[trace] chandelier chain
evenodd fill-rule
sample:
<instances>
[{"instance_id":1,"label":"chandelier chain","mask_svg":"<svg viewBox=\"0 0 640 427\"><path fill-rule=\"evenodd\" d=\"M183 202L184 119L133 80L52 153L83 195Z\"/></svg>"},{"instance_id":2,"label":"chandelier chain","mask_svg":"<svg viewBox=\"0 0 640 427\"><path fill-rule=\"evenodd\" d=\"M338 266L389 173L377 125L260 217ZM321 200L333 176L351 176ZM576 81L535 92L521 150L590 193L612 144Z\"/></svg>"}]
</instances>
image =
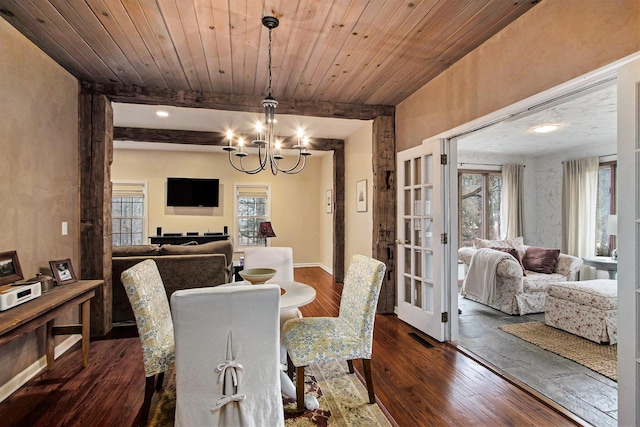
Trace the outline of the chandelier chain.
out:
<instances>
[{"instance_id":1,"label":"chandelier chain","mask_svg":"<svg viewBox=\"0 0 640 427\"><path fill-rule=\"evenodd\" d=\"M273 29L269 28L269 32L268 55L268 95L272 97L272 54L271 50L272 40L272 30Z\"/></svg>"}]
</instances>

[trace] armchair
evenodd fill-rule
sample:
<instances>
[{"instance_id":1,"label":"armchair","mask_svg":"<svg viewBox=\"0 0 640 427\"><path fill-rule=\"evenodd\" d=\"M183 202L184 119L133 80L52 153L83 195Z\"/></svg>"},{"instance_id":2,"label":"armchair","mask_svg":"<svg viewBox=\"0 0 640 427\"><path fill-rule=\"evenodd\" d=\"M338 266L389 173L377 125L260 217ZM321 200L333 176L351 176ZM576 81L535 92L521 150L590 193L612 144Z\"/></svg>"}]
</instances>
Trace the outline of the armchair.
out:
<instances>
[{"instance_id":1,"label":"armchair","mask_svg":"<svg viewBox=\"0 0 640 427\"><path fill-rule=\"evenodd\" d=\"M506 257L499 262L496 267L496 295L493 303L487 305L508 314L515 315L521 315L533 313L544 312L547 290L550 284L560 282L577 280L578 274L582 265L582 259L566 254L560 253L552 274L541 273L527 270L523 271L521 263L513 257ZM470 247L463 247L458 249L458 259L465 264L465 272L468 271L472 259L477 249ZM468 299L481 302L471 295L465 294L463 289L463 296ZM520 248L525 252L530 246L524 245Z\"/></svg>"}]
</instances>

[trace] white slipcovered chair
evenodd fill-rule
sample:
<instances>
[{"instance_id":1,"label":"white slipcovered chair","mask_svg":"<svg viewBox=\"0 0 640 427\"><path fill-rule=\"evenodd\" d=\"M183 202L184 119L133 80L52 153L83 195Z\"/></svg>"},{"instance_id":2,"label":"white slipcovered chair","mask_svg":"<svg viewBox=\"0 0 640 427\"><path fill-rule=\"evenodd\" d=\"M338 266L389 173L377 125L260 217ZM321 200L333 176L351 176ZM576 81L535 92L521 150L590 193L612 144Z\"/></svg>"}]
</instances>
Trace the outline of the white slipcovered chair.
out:
<instances>
[{"instance_id":1,"label":"white slipcovered chair","mask_svg":"<svg viewBox=\"0 0 640 427\"><path fill-rule=\"evenodd\" d=\"M171 298L171 303L175 333L176 359L176 403L175 426L284 426L284 413L280 385L281 367L279 361L279 311L280 291L277 285L236 285L175 291Z\"/></svg>"},{"instance_id":2,"label":"white slipcovered chair","mask_svg":"<svg viewBox=\"0 0 640 427\"><path fill-rule=\"evenodd\" d=\"M345 278L338 317L310 317L288 320L283 326L284 342L288 352L290 372L293 364L296 369L297 408L303 410L304 374L304 367L312 363L347 360L350 373L353 373L352 359L362 359L370 404L374 403L375 399L371 374L371 362L373 334L376 308L385 270L385 264L377 260L356 253L352 258Z\"/></svg>"},{"instance_id":3,"label":"white slipcovered chair","mask_svg":"<svg viewBox=\"0 0 640 427\"><path fill-rule=\"evenodd\" d=\"M141 425L146 425L148 418L151 401L155 389L161 389L164 377L164 372L174 364L175 355L174 338L174 331L169 304L164 286L155 261L149 259L137 264L122 272L121 280L133 310L142 347L146 382L144 399L139 420Z\"/></svg>"},{"instance_id":4,"label":"white slipcovered chair","mask_svg":"<svg viewBox=\"0 0 640 427\"><path fill-rule=\"evenodd\" d=\"M265 283L271 283L279 280L286 281L294 281L293 252L291 247L253 247L244 249L244 269L269 267L275 269L276 273L273 278ZM281 311L280 316L280 324L281 328L288 319L303 318L301 311L297 308L294 309ZM281 352L281 363L286 365L286 350L283 344Z\"/></svg>"}]
</instances>

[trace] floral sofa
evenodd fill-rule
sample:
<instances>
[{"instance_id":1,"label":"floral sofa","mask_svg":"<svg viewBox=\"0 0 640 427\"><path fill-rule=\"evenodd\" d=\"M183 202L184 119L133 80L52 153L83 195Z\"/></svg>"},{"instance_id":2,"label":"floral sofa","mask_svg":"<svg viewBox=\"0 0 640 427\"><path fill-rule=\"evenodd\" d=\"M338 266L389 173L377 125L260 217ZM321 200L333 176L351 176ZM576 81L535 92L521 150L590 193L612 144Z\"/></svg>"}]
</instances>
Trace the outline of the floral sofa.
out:
<instances>
[{"instance_id":1,"label":"floral sofa","mask_svg":"<svg viewBox=\"0 0 640 427\"><path fill-rule=\"evenodd\" d=\"M465 264L465 272L468 272L472 259L479 248L512 248L516 250L515 257L510 254L498 262L495 268L495 295L490 303L481 301L473 296L465 293L464 284L461 293L465 298L480 302L510 315L521 315L533 313L544 312L548 287L552 283L570 281L576 281L583 261L577 257L557 252L557 260L551 269L546 273L528 270L523 267L522 261L531 247L523 244L522 237L509 240L496 240L474 239L474 247L463 247L458 249L458 259Z\"/></svg>"}]
</instances>

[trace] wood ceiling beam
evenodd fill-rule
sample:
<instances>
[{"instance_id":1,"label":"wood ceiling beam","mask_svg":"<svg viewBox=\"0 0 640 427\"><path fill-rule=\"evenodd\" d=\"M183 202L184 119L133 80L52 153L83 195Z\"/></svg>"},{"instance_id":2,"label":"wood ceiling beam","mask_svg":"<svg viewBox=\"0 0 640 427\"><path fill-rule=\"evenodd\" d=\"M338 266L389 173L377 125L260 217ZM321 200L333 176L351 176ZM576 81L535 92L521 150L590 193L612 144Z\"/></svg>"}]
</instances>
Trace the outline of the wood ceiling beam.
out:
<instances>
[{"instance_id":1,"label":"wood ceiling beam","mask_svg":"<svg viewBox=\"0 0 640 427\"><path fill-rule=\"evenodd\" d=\"M101 94L107 96L111 101L116 102L152 105L169 105L173 106L259 113L263 112L261 105L262 97L196 91L176 90L113 84L104 84L81 81L80 85L81 93L86 94ZM388 105L356 104L322 101L308 101L289 99L278 100L277 114L284 114L350 119L372 120L380 116L394 116L396 107Z\"/></svg>"},{"instance_id":2,"label":"wood ceiling beam","mask_svg":"<svg viewBox=\"0 0 640 427\"><path fill-rule=\"evenodd\" d=\"M225 146L229 144L225 134L221 132L191 131L181 130L156 129L124 127L114 127L113 140L146 142L169 143L212 146ZM309 142L308 149L321 151L342 150L344 147L344 141L339 139L321 138L312 138ZM282 138L282 149L292 148L297 142L286 138ZM245 140L251 141L252 136L244 136Z\"/></svg>"}]
</instances>

